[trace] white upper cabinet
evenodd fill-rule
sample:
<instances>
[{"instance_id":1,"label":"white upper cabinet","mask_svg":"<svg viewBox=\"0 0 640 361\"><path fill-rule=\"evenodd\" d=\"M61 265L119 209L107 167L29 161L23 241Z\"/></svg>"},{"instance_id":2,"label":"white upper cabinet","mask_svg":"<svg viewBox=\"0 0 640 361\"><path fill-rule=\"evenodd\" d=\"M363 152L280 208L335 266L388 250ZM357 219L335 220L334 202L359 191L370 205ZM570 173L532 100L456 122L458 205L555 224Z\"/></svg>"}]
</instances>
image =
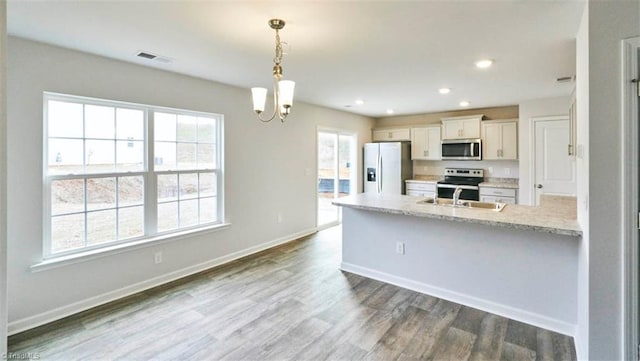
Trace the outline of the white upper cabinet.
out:
<instances>
[{"instance_id":1,"label":"white upper cabinet","mask_svg":"<svg viewBox=\"0 0 640 361\"><path fill-rule=\"evenodd\" d=\"M517 121L484 121L482 124L482 148L483 146L482 157L485 160L517 160Z\"/></svg>"},{"instance_id":2,"label":"white upper cabinet","mask_svg":"<svg viewBox=\"0 0 640 361\"><path fill-rule=\"evenodd\" d=\"M411 160L441 160L441 128L438 124L437 126L411 128Z\"/></svg>"},{"instance_id":3,"label":"white upper cabinet","mask_svg":"<svg viewBox=\"0 0 640 361\"><path fill-rule=\"evenodd\" d=\"M452 117L446 118L442 118L442 139L473 139L480 138L481 134L480 129L480 125L483 115L474 115L472 116Z\"/></svg>"},{"instance_id":4,"label":"white upper cabinet","mask_svg":"<svg viewBox=\"0 0 640 361\"><path fill-rule=\"evenodd\" d=\"M373 142L394 141L410 141L410 128L395 128L393 129L373 129Z\"/></svg>"}]
</instances>

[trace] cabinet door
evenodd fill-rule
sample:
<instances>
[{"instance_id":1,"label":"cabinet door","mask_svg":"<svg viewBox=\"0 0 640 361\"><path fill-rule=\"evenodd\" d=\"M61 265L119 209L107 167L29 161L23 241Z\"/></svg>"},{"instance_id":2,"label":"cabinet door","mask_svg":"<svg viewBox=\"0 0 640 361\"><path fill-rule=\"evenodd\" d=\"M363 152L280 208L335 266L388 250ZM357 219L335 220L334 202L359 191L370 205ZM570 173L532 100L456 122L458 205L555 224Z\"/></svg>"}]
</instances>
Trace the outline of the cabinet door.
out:
<instances>
[{"instance_id":1,"label":"cabinet door","mask_svg":"<svg viewBox=\"0 0 640 361\"><path fill-rule=\"evenodd\" d=\"M428 141L427 136L428 128L411 128L411 159L415 160L418 159L426 159L429 155Z\"/></svg>"},{"instance_id":2,"label":"cabinet door","mask_svg":"<svg viewBox=\"0 0 640 361\"><path fill-rule=\"evenodd\" d=\"M379 141L377 142L386 141L410 141L410 132L409 128L400 128L398 129L383 129L373 130L373 141Z\"/></svg>"},{"instance_id":3,"label":"cabinet door","mask_svg":"<svg viewBox=\"0 0 640 361\"><path fill-rule=\"evenodd\" d=\"M458 139L463 138L462 133L463 130L462 125L462 121L443 121L443 139Z\"/></svg>"},{"instance_id":4,"label":"cabinet door","mask_svg":"<svg viewBox=\"0 0 640 361\"><path fill-rule=\"evenodd\" d=\"M500 159L500 151L502 146L501 137L501 124L494 123L492 124L482 124L483 131L482 146L482 158L485 160Z\"/></svg>"},{"instance_id":5,"label":"cabinet door","mask_svg":"<svg viewBox=\"0 0 640 361\"><path fill-rule=\"evenodd\" d=\"M435 160L441 160L441 127L431 127L426 129L427 147L427 155L428 159Z\"/></svg>"},{"instance_id":6,"label":"cabinet door","mask_svg":"<svg viewBox=\"0 0 640 361\"><path fill-rule=\"evenodd\" d=\"M373 141L389 141L393 140L393 132L390 130L374 130L373 133Z\"/></svg>"},{"instance_id":7,"label":"cabinet door","mask_svg":"<svg viewBox=\"0 0 640 361\"><path fill-rule=\"evenodd\" d=\"M501 150L501 159L510 160L517 160L517 123L513 122L501 124L501 139L502 143Z\"/></svg>"},{"instance_id":8,"label":"cabinet door","mask_svg":"<svg viewBox=\"0 0 640 361\"><path fill-rule=\"evenodd\" d=\"M479 119L465 119L461 121L462 134L462 138L480 138L480 123Z\"/></svg>"}]
</instances>

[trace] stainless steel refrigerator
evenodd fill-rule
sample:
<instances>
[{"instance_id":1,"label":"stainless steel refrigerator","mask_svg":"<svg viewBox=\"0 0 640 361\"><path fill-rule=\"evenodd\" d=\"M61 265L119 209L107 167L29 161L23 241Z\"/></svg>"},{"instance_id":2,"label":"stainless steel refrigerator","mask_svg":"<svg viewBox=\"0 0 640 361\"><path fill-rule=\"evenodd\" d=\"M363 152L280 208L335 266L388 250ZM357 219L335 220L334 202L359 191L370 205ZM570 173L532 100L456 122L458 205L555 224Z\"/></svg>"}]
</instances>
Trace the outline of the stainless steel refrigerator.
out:
<instances>
[{"instance_id":1,"label":"stainless steel refrigerator","mask_svg":"<svg viewBox=\"0 0 640 361\"><path fill-rule=\"evenodd\" d=\"M382 143L366 143L364 147L364 193L371 193L394 194L405 194L405 180L412 179L412 164L410 158L410 142L384 142Z\"/></svg>"}]
</instances>

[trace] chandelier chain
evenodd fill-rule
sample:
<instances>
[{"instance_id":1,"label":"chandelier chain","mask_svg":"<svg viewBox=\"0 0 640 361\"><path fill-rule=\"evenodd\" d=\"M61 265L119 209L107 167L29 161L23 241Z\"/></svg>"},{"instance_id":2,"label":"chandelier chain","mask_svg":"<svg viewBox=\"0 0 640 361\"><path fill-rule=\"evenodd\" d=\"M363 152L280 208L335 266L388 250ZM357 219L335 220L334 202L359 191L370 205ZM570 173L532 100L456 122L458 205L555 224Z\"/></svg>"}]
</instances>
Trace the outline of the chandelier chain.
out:
<instances>
[{"instance_id":1,"label":"chandelier chain","mask_svg":"<svg viewBox=\"0 0 640 361\"><path fill-rule=\"evenodd\" d=\"M275 42L276 43L275 56L273 60L276 65L280 65L280 64L282 60L282 45L278 29L275 30L276 33Z\"/></svg>"}]
</instances>

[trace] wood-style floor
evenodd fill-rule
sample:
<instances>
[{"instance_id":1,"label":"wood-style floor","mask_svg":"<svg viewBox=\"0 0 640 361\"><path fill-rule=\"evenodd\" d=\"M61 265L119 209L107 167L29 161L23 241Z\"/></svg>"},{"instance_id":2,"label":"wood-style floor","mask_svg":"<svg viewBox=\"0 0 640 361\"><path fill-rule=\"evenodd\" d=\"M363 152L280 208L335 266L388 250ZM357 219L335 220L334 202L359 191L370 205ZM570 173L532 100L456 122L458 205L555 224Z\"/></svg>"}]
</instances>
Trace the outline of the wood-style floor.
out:
<instances>
[{"instance_id":1,"label":"wood-style floor","mask_svg":"<svg viewBox=\"0 0 640 361\"><path fill-rule=\"evenodd\" d=\"M572 338L451 302L340 271L340 228L332 228L317 234L145 292L9 337L9 351L23 355L27 352L41 360L371 360L576 360Z\"/></svg>"}]
</instances>

